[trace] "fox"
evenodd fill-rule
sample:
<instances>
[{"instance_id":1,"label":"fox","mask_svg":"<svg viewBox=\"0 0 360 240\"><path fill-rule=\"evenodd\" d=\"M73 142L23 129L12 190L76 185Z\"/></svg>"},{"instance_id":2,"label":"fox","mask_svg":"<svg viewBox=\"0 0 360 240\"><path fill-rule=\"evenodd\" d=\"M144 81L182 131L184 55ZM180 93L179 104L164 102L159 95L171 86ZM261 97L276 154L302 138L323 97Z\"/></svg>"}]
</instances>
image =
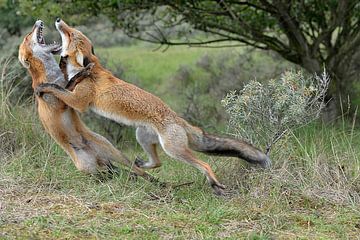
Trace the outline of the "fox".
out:
<instances>
[{"instance_id":1,"label":"fox","mask_svg":"<svg viewBox=\"0 0 360 240\"><path fill-rule=\"evenodd\" d=\"M50 93L80 112L90 110L102 116L124 124L136 127L136 139L148 156L148 161L137 158L134 163L143 169L149 169L162 166L157 153L157 146L160 145L166 154L175 159L189 164L202 172L216 195L225 195L225 185L220 183L209 165L196 157L192 150L210 155L237 157L253 164L257 164L265 168L271 167L271 159L260 150L245 141L210 134L197 127L192 125L178 115L158 97L134 85L117 78L108 70L101 65L95 53L91 41L80 31L67 25L63 20L57 18L55 22L56 28L60 34L62 43L61 56L66 60L65 70L69 78L74 76L90 63L94 64L90 76L77 81L74 91L70 91L54 83L43 83L37 87L36 94Z\"/></svg>"},{"instance_id":2,"label":"fox","mask_svg":"<svg viewBox=\"0 0 360 240\"><path fill-rule=\"evenodd\" d=\"M45 130L62 148L70 157L79 171L89 174L94 174L106 171L114 174L119 169L112 163L119 162L131 169L133 173L153 182L154 178L142 169L130 162L126 156L118 150L104 137L88 129L81 120L77 112L62 101L51 94L44 94L41 96L35 95L36 104L39 117ZM32 78L32 88L34 89L43 83L53 83L63 87L73 88L75 86L71 82L87 76L88 72L91 68L91 64L78 73L70 82L66 81L64 76L53 54L59 53L61 49L61 45L55 43L47 45L43 36L44 24L41 20L37 20L34 25L30 33L25 36L19 47L18 58L20 62L28 71Z\"/></svg>"}]
</instances>

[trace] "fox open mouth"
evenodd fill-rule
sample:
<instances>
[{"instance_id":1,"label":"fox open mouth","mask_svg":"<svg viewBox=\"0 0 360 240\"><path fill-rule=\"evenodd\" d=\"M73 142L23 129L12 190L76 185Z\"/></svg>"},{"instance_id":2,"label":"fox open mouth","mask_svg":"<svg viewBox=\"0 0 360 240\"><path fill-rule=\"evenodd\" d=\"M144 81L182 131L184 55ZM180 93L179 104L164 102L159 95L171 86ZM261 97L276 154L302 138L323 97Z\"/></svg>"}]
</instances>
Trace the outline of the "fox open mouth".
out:
<instances>
[{"instance_id":1,"label":"fox open mouth","mask_svg":"<svg viewBox=\"0 0 360 240\"><path fill-rule=\"evenodd\" d=\"M45 39L43 33L45 31L43 31L45 27L44 28L44 23L40 20L38 20L35 24L36 41L40 46L49 50L54 54L58 54L61 50L61 45L58 43L54 41L54 42L50 44L46 44Z\"/></svg>"},{"instance_id":2,"label":"fox open mouth","mask_svg":"<svg viewBox=\"0 0 360 240\"><path fill-rule=\"evenodd\" d=\"M45 40L43 34L44 25L43 22L40 22L40 23L37 29L37 40L39 44L44 45L45 45Z\"/></svg>"}]
</instances>

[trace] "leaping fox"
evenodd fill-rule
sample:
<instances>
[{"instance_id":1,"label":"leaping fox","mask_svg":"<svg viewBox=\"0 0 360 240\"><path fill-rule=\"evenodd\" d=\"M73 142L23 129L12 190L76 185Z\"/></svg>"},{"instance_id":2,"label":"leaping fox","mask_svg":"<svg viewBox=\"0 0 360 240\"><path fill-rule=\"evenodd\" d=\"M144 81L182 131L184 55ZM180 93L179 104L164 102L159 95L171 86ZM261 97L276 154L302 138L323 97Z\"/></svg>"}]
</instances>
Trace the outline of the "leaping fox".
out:
<instances>
[{"instance_id":1,"label":"leaping fox","mask_svg":"<svg viewBox=\"0 0 360 240\"><path fill-rule=\"evenodd\" d=\"M90 40L78 30L70 27L62 19L57 19L55 25L61 36L62 42L62 49L61 56L66 59L66 71L70 78L74 76L84 68L90 62L95 64L91 72L91 76L78 82L73 92L53 83L42 84L36 90L38 94L45 93L52 93L68 105L81 112L90 109L100 115L124 124L136 126L136 138L150 159L146 162L139 159L135 162L142 168L152 168L159 167L161 163L156 151L156 147L159 143L163 149L169 156L187 163L200 170L205 176L216 194L222 195L224 187L217 179L209 165L196 157L191 150L202 152L211 155L238 157L252 163L259 164L264 167L270 166L271 162L268 156L248 143L240 140L220 137L206 133L198 127L193 126L180 117L159 98L135 86L117 78L100 64L99 60L93 53L93 47Z\"/></svg>"},{"instance_id":2,"label":"leaping fox","mask_svg":"<svg viewBox=\"0 0 360 240\"><path fill-rule=\"evenodd\" d=\"M133 164L105 138L89 130L80 119L76 111L51 94L45 94L41 96L36 96L37 108L40 119L45 129L52 137L66 152L72 159L77 169L83 172L93 174L102 171L112 171L116 170L112 163L116 161L121 163L129 167L137 174L149 180L154 180L151 176L138 167ZM50 82L62 87L65 87L68 83L65 79L52 53L60 51L61 46L57 44L46 45L43 33L44 26L42 21L38 19L30 33L26 35L19 48L19 53L18 58L22 65L27 68L32 78L32 86L34 90L39 85L46 82ZM74 80L78 80L87 76L86 68L77 74Z\"/></svg>"}]
</instances>

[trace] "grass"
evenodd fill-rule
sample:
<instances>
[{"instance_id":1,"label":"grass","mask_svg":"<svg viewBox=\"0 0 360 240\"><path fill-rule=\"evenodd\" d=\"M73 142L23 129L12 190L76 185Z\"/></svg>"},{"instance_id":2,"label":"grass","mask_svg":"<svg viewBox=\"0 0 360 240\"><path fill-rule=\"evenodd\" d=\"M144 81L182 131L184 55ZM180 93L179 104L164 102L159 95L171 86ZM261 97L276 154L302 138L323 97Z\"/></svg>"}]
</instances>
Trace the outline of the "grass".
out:
<instances>
[{"instance_id":1,"label":"grass","mask_svg":"<svg viewBox=\"0 0 360 240\"><path fill-rule=\"evenodd\" d=\"M134 45L136 46L124 47L100 48L95 51L100 57L100 59L105 59L108 67L116 71L116 69L119 65L125 69L125 74L124 78L129 81L133 81L136 83L140 83L142 87L150 91L158 91L164 84L177 70L180 66L185 64L194 65L200 57L206 54L215 55L221 51L220 49L197 48L183 46L175 47L171 47L165 52L153 50L158 46L152 45Z\"/></svg>"},{"instance_id":2,"label":"grass","mask_svg":"<svg viewBox=\"0 0 360 240\"><path fill-rule=\"evenodd\" d=\"M150 172L171 185L166 188L161 188L139 179L135 181L131 180L127 173L123 172L111 179L105 180L79 173L69 158L42 129L32 104L10 104L7 99L8 92L1 88L0 95L0 239L359 239L360 229L360 131L344 121L341 125L330 126L316 123L292 133L278 145L272 154L273 166L270 170L261 170L246 164L236 159L211 157L199 154L200 158L210 163L220 180L227 185L228 196L224 197L217 197L213 195L202 174L183 163L170 159L162 151L160 157L163 161L163 167ZM121 149L129 158L134 159L136 155L145 156L138 146L122 143ZM166 63L158 63L161 82L165 81L168 75L177 66L166 67ZM144 70L144 84L159 75ZM127 51L131 52L131 48L118 50L114 56L125 56ZM185 61L195 62L196 56L203 50L199 50ZM167 52L168 62L180 52ZM137 70L141 68L139 62L130 64ZM144 60L140 49L137 61ZM148 59L158 59L150 51ZM172 65L181 64L174 59Z\"/></svg>"},{"instance_id":3,"label":"grass","mask_svg":"<svg viewBox=\"0 0 360 240\"><path fill-rule=\"evenodd\" d=\"M72 238L109 239L236 239L242 238L255 239L270 239L274 238L287 239L354 239L359 237L360 212L359 151L358 145L360 140L359 132L352 132L348 129L316 125L298 131L282 143L282 147L272 155L274 165L271 170L265 171L242 164L236 159L220 159L198 155L211 164L219 177L228 187L229 195L225 197L217 197L212 194L202 175L185 164L171 160L161 153L164 164L160 169L152 171L154 175L170 183L172 187L160 188L140 179L133 181L124 173L106 181L100 181L96 178L79 173L66 155L43 131L38 121L33 115L34 109L22 106L13 106L10 111L2 108L1 122L3 146L12 146L11 150L1 148L2 152L0 171L0 239ZM138 154L142 154L139 148L127 148L126 154L133 159ZM194 183L184 186L176 186L188 182Z\"/></svg>"}]
</instances>

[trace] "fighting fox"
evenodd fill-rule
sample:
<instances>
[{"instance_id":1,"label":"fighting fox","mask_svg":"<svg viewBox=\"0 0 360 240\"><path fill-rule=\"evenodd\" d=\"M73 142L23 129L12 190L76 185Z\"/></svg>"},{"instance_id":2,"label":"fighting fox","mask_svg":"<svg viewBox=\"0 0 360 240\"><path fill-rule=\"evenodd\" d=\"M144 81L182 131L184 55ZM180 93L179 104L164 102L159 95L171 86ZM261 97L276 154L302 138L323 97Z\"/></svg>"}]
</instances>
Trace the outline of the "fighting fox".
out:
<instances>
[{"instance_id":1,"label":"fighting fox","mask_svg":"<svg viewBox=\"0 0 360 240\"><path fill-rule=\"evenodd\" d=\"M55 25L61 36L62 42L61 56L66 60L66 71L70 79L90 63L94 63L90 76L79 81L73 91L69 91L54 83L41 84L36 90L38 94L45 93L52 93L68 105L81 112L90 109L100 115L121 123L137 127L136 132L136 139L148 155L148 162L137 158L136 164L143 168L152 168L159 167L161 163L156 150L157 145L161 146L165 152L171 157L189 164L198 169L204 174L216 194L220 195L224 194L225 186L218 181L210 166L196 157L191 150L211 155L238 157L254 164L258 164L264 167L269 167L271 163L270 158L260 150L245 141L225 137L221 137L206 133L201 129L190 124L179 116L158 97L138 87L117 78L102 66L94 52L91 41L82 33L76 29L69 26L61 19L57 19Z\"/></svg>"},{"instance_id":2,"label":"fighting fox","mask_svg":"<svg viewBox=\"0 0 360 240\"><path fill-rule=\"evenodd\" d=\"M89 130L81 120L75 110L67 105L62 101L51 94L43 94L42 96L36 95L37 109L41 122L45 129L50 135L65 151L70 156L78 170L90 174L94 174L100 171L115 171L116 169L112 162L119 162L129 167L137 174L149 180L154 180L151 176L132 163L104 137L96 133ZM61 48L60 44L54 44L46 45L43 33L44 25L42 21L38 19L35 23L31 32L27 34L19 47L19 51L18 58L20 62L28 71L32 77L32 85L33 89L43 83L51 82L59 86L64 87L69 84L65 79L53 55L60 52ZM84 68L70 81L79 80L88 75L91 68Z\"/></svg>"}]
</instances>

